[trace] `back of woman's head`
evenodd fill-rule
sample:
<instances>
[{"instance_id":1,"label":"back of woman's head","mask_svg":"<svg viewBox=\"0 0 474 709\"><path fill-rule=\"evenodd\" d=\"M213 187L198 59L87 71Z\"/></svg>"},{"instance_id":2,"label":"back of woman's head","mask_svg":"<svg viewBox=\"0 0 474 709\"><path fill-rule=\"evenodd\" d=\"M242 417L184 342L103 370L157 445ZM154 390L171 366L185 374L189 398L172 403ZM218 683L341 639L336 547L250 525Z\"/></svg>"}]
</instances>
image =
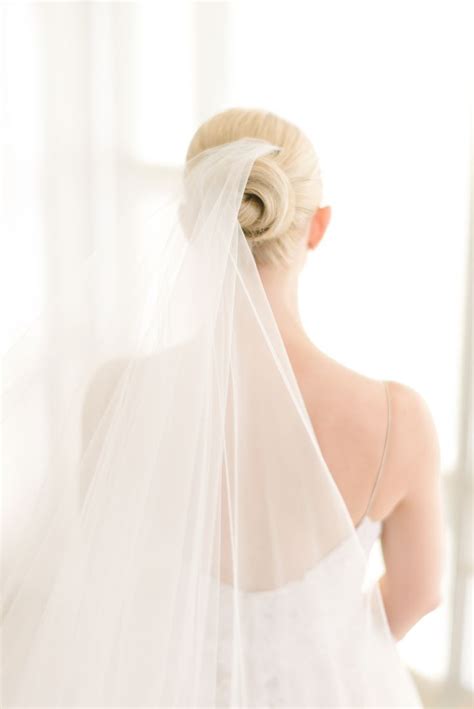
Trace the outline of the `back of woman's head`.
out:
<instances>
[{"instance_id":1,"label":"back of woman's head","mask_svg":"<svg viewBox=\"0 0 474 709\"><path fill-rule=\"evenodd\" d=\"M217 114L201 125L193 136L185 158L189 160L204 150L245 137L262 139L280 147L280 151L265 155L254 162L244 193L239 213L239 221L257 263L291 264L295 247L303 235L313 213L320 204L322 189L318 158L310 141L298 127L272 113L260 110L233 108Z\"/></svg>"}]
</instances>

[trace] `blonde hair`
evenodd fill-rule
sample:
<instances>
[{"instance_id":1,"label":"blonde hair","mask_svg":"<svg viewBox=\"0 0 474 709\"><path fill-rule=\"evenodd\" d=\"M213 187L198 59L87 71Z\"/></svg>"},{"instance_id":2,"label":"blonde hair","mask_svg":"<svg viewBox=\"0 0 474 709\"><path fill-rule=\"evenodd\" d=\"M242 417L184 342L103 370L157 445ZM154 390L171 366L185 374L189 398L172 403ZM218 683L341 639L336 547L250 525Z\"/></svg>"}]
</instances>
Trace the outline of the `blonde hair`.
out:
<instances>
[{"instance_id":1,"label":"blonde hair","mask_svg":"<svg viewBox=\"0 0 474 709\"><path fill-rule=\"evenodd\" d=\"M291 264L294 248L301 238L311 216L320 204L322 189L318 158L310 141L298 127L274 114L263 110L233 108L215 115L201 125L193 136L187 151L186 160L190 160L204 150L245 137L264 139L282 148L279 152L275 152L259 158L254 162L244 193L238 219L257 263Z\"/></svg>"}]
</instances>

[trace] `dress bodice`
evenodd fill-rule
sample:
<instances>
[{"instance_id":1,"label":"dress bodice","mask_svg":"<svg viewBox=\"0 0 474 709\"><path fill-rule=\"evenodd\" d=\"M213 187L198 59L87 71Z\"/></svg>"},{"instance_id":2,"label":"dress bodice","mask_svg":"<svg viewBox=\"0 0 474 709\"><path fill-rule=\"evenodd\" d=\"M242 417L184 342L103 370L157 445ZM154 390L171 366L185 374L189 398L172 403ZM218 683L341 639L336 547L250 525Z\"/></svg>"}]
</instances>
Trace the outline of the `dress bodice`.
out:
<instances>
[{"instance_id":1,"label":"dress bodice","mask_svg":"<svg viewBox=\"0 0 474 709\"><path fill-rule=\"evenodd\" d=\"M398 656L395 645L389 634L375 591L370 589L359 595L353 591L361 585L362 579L349 560L357 553L352 535L300 578L273 590L233 594L231 587L224 584L220 586L219 621L211 634L211 653L218 652L217 700L219 706L228 706L238 667L235 650L239 648L238 660L242 663L251 706L301 706L324 707L361 706L369 707L392 706L419 706L413 684ZM381 530L382 523L365 516L355 529L367 557ZM239 638L234 637L236 613L239 618ZM218 629L218 639L212 634Z\"/></svg>"},{"instance_id":2,"label":"dress bodice","mask_svg":"<svg viewBox=\"0 0 474 709\"><path fill-rule=\"evenodd\" d=\"M373 520L369 517L366 514L355 528L361 543L366 553L369 554L374 543L381 533L382 526L382 522L377 520Z\"/></svg>"}]
</instances>

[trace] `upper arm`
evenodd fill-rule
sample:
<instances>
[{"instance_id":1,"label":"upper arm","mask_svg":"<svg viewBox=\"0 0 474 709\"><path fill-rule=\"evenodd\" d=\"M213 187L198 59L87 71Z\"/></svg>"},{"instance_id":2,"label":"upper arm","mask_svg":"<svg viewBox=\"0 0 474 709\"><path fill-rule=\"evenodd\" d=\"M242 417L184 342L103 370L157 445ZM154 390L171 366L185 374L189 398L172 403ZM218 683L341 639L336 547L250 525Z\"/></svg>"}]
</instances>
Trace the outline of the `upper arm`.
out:
<instances>
[{"instance_id":1,"label":"upper arm","mask_svg":"<svg viewBox=\"0 0 474 709\"><path fill-rule=\"evenodd\" d=\"M437 431L430 411L423 397L411 388L393 381L390 386L392 404L392 464L396 469L401 481L399 499L384 522L381 542L386 570L393 593L405 599L409 596L417 603L435 607L439 603L442 571L444 556L444 528L442 508L439 441Z\"/></svg>"}]
</instances>

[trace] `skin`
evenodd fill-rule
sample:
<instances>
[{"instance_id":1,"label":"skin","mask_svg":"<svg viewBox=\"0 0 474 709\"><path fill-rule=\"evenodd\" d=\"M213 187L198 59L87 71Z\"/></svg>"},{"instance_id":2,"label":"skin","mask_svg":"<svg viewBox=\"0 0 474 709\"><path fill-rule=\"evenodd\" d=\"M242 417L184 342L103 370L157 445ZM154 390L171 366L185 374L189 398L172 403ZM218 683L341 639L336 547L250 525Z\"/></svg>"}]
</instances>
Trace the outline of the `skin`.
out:
<instances>
[{"instance_id":1,"label":"skin","mask_svg":"<svg viewBox=\"0 0 474 709\"><path fill-rule=\"evenodd\" d=\"M439 441L433 418L423 397L410 386L390 380L391 410L391 426L384 465L368 517L383 521L381 541L386 570L379 583L389 625L394 639L400 640L416 622L440 604L443 560L443 519L442 514ZM381 459L387 423L386 396L383 383L346 368L318 349L304 331L298 308L298 278L308 255L321 241L330 221L331 208L327 206L316 210L302 239L291 267L259 266L259 271L327 465L333 476L355 525L363 518Z\"/></svg>"},{"instance_id":2,"label":"skin","mask_svg":"<svg viewBox=\"0 0 474 709\"><path fill-rule=\"evenodd\" d=\"M402 383L390 380L391 408L391 429L382 473L368 516L383 523L381 541L386 570L379 583L388 621L393 637L399 641L419 619L440 605L443 558L443 529L440 476L440 454L437 432L427 404L419 393ZM277 322L324 458L345 502L354 526L363 518L381 459L387 424L386 396L383 383L350 370L318 349L304 331L298 308L298 279L310 251L316 249L329 225L332 210L327 206L316 209L300 241L291 267L259 266L260 275ZM84 449L108 405L125 363L117 360L103 367L92 383L83 410ZM90 481L84 476L80 486L83 497Z\"/></svg>"}]
</instances>

